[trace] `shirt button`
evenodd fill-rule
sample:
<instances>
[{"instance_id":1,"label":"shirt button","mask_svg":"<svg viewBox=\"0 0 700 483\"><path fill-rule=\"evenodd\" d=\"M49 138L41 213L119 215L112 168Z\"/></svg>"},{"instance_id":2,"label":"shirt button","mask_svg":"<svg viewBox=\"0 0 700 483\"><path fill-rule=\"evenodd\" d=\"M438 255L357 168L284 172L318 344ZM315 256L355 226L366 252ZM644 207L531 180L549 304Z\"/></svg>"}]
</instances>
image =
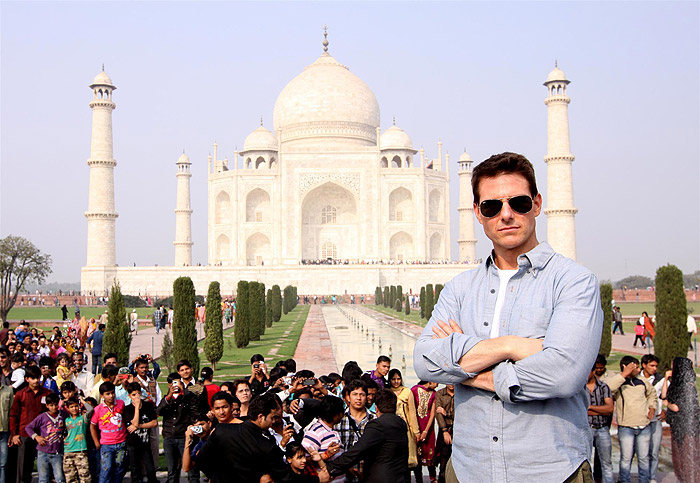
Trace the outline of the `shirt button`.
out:
<instances>
[{"instance_id":1,"label":"shirt button","mask_svg":"<svg viewBox=\"0 0 700 483\"><path fill-rule=\"evenodd\" d=\"M495 293L495 289L491 289L490 291L492 294Z\"/></svg>"},{"instance_id":2,"label":"shirt button","mask_svg":"<svg viewBox=\"0 0 700 483\"><path fill-rule=\"evenodd\" d=\"M498 442L498 437L494 436L493 439L494 442Z\"/></svg>"},{"instance_id":3,"label":"shirt button","mask_svg":"<svg viewBox=\"0 0 700 483\"><path fill-rule=\"evenodd\" d=\"M488 326L489 325L488 322L484 322L483 324L484 326Z\"/></svg>"}]
</instances>

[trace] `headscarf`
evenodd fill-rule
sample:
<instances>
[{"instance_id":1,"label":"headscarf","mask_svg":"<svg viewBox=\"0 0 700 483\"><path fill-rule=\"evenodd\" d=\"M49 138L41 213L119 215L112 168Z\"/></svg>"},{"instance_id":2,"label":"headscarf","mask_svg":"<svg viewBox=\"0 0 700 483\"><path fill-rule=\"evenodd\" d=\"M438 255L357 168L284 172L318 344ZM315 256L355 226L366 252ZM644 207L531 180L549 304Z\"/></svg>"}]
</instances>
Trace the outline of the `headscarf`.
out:
<instances>
[{"instance_id":1,"label":"headscarf","mask_svg":"<svg viewBox=\"0 0 700 483\"><path fill-rule=\"evenodd\" d=\"M700 437L700 407L698 403L698 396L695 384L696 377L691 359L683 357L676 357L673 362L673 370L666 401L678 405L679 412L668 410L667 415L667 421L671 427L673 439L680 444L688 434L693 437Z\"/></svg>"}]
</instances>

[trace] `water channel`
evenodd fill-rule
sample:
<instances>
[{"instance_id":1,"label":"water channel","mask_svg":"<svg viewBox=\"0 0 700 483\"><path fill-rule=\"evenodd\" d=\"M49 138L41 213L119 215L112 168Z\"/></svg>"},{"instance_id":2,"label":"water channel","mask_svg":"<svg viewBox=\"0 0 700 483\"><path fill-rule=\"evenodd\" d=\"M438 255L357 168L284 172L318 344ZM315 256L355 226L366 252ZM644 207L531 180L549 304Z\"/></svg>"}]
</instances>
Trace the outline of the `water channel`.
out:
<instances>
[{"instance_id":1,"label":"water channel","mask_svg":"<svg viewBox=\"0 0 700 483\"><path fill-rule=\"evenodd\" d=\"M377 320L356 310L350 305L327 305L322 307L323 314L330 338L337 366L340 371L347 361L355 360L364 371L375 368L377 357L381 355L388 355L392 360L391 367L400 369L404 379L404 385L410 387L418 382L413 366L413 351L416 340L385 323Z\"/></svg>"}]
</instances>

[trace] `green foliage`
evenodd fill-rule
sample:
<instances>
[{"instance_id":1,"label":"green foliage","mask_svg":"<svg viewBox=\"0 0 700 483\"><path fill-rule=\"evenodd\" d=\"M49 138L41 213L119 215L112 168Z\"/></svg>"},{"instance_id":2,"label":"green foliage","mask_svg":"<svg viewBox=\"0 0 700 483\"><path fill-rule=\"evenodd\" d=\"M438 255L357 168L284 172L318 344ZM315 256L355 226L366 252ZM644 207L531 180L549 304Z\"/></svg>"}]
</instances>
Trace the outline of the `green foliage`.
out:
<instances>
[{"instance_id":1,"label":"green foliage","mask_svg":"<svg viewBox=\"0 0 700 483\"><path fill-rule=\"evenodd\" d=\"M425 315L426 293L425 286L422 286L420 292L419 300L420 314L420 318L422 319L426 318Z\"/></svg>"},{"instance_id":2,"label":"green foliage","mask_svg":"<svg viewBox=\"0 0 700 483\"><path fill-rule=\"evenodd\" d=\"M394 307L397 297L396 290L396 286L392 285L390 287L390 294L389 307Z\"/></svg>"},{"instance_id":3,"label":"green foliage","mask_svg":"<svg viewBox=\"0 0 700 483\"><path fill-rule=\"evenodd\" d=\"M209 284L205 313L205 324L204 329L205 333L204 350L207 359L215 370L216 364L223 357L223 316L221 302L220 285L218 281L213 281Z\"/></svg>"},{"instance_id":4,"label":"green foliage","mask_svg":"<svg viewBox=\"0 0 700 483\"><path fill-rule=\"evenodd\" d=\"M7 319L7 314L14 305L18 295L28 283L34 282L41 284L52 271L50 255L44 254L30 241L22 237L10 236L0 239L0 318L4 323Z\"/></svg>"},{"instance_id":5,"label":"green foliage","mask_svg":"<svg viewBox=\"0 0 700 483\"><path fill-rule=\"evenodd\" d=\"M166 368L168 374L176 370L176 365L175 365L173 352L174 352L173 344L170 332L167 327L164 329L165 333L161 350L160 361L160 365Z\"/></svg>"},{"instance_id":6,"label":"green foliage","mask_svg":"<svg viewBox=\"0 0 700 483\"><path fill-rule=\"evenodd\" d=\"M403 303L404 298L403 289L401 285L398 285L396 288L396 296L398 300L402 303Z\"/></svg>"},{"instance_id":7,"label":"green foliage","mask_svg":"<svg viewBox=\"0 0 700 483\"><path fill-rule=\"evenodd\" d=\"M272 289L268 289L267 292L265 302L265 324L267 328L272 327L273 321L273 314L272 301L273 297L272 293Z\"/></svg>"},{"instance_id":8,"label":"green foliage","mask_svg":"<svg viewBox=\"0 0 700 483\"><path fill-rule=\"evenodd\" d=\"M627 289L646 289L646 288L654 285L654 280L646 276L640 275L632 275L624 278L614 283L614 289L622 289L623 287L627 287Z\"/></svg>"},{"instance_id":9,"label":"green foliage","mask_svg":"<svg viewBox=\"0 0 700 483\"><path fill-rule=\"evenodd\" d=\"M411 311L410 301L410 297L406 296L408 297L405 297L404 306L405 306L404 311L405 315L410 315Z\"/></svg>"},{"instance_id":10,"label":"green foliage","mask_svg":"<svg viewBox=\"0 0 700 483\"><path fill-rule=\"evenodd\" d=\"M612 304L613 288L610 283L604 283L600 285L600 290L601 302L604 320L603 325L601 342L599 350L599 354L603 354L606 358L610 355L612 344Z\"/></svg>"},{"instance_id":11,"label":"green foliage","mask_svg":"<svg viewBox=\"0 0 700 483\"><path fill-rule=\"evenodd\" d=\"M185 359L192 364L193 374L199 374L199 354L197 345L195 289L192 280L188 277L179 277L174 281L173 288L173 307L174 311L173 324L173 343L174 349L173 353L175 362Z\"/></svg>"},{"instance_id":12,"label":"green foliage","mask_svg":"<svg viewBox=\"0 0 700 483\"><path fill-rule=\"evenodd\" d=\"M236 309L234 336L237 348L243 348L248 346L250 340L249 323L249 283L246 281L239 281L237 286Z\"/></svg>"},{"instance_id":13,"label":"green foliage","mask_svg":"<svg viewBox=\"0 0 700 483\"><path fill-rule=\"evenodd\" d=\"M293 286L289 285L284 288L283 295L284 293L283 304L283 311L285 315L291 311L296 307L297 303L297 289Z\"/></svg>"},{"instance_id":14,"label":"green foliage","mask_svg":"<svg viewBox=\"0 0 700 483\"><path fill-rule=\"evenodd\" d=\"M259 314L259 332L261 336L265 334L266 322L266 288L264 283L260 282L258 288L258 298L259 308L258 306Z\"/></svg>"},{"instance_id":15,"label":"green foliage","mask_svg":"<svg viewBox=\"0 0 700 483\"><path fill-rule=\"evenodd\" d=\"M260 326L262 322L260 319L260 312L259 308L260 304L259 295L259 282L255 281L251 281L248 286L249 316L249 341L256 341L260 340L261 331L260 330Z\"/></svg>"},{"instance_id":16,"label":"green foliage","mask_svg":"<svg viewBox=\"0 0 700 483\"><path fill-rule=\"evenodd\" d=\"M156 299L153 304L154 308L162 305L165 307L174 307L174 296L164 298L160 299ZM201 305L205 304L204 296L200 295L195 295L195 302Z\"/></svg>"},{"instance_id":17,"label":"green foliage","mask_svg":"<svg viewBox=\"0 0 700 483\"><path fill-rule=\"evenodd\" d=\"M431 318L434 305L434 292L432 284L427 284L425 288L426 292L425 301L425 317L428 321Z\"/></svg>"},{"instance_id":18,"label":"green foliage","mask_svg":"<svg viewBox=\"0 0 700 483\"><path fill-rule=\"evenodd\" d=\"M434 305L436 305L437 304L439 300L439 296L441 292L444 287L444 285L440 284L436 284L435 287Z\"/></svg>"},{"instance_id":19,"label":"green foliage","mask_svg":"<svg viewBox=\"0 0 700 483\"><path fill-rule=\"evenodd\" d=\"M111 289L108 306L108 318L104 335L103 346L103 353L113 352L117 355L117 359L120 367L127 366L130 361L129 353L132 338L127 320L126 312L119 284L115 281Z\"/></svg>"},{"instance_id":20,"label":"green foliage","mask_svg":"<svg viewBox=\"0 0 700 483\"><path fill-rule=\"evenodd\" d=\"M384 288L383 301L383 305L388 308L389 307L390 299L390 290L388 286L385 286Z\"/></svg>"},{"instance_id":21,"label":"green foliage","mask_svg":"<svg viewBox=\"0 0 700 483\"><path fill-rule=\"evenodd\" d=\"M655 305L656 325L656 334L654 338L654 353L660 359L659 371L669 370L674 357L686 357L689 347L687 328L687 317L686 298L683 287L683 273L675 266L669 264L658 269L656 275L656 301Z\"/></svg>"},{"instance_id":22,"label":"green foliage","mask_svg":"<svg viewBox=\"0 0 700 483\"><path fill-rule=\"evenodd\" d=\"M696 270L693 274L685 274L683 275L684 283L684 287L691 288L695 286L696 284L700 286L700 270Z\"/></svg>"},{"instance_id":23,"label":"green foliage","mask_svg":"<svg viewBox=\"0 0 700 483\"><path fill-rule=\"evenodd\" d=\"M381 305L382 303L382 291L380 287L378 285L375 290L375 299L374 304L377 305Z\"/></svg>"},{"instance_id":24,"label":"green foliage","mask_svg":"<svg viewBox=\"0 0 700 483\"><path fill-rule=\"evenodd\" d=\"M282 298L281 291L279 285L273 285L272 290L272 306L273 322L279 322L281 318L282 312Z\"/></svg>"},{"instance_id":25,"label":"green foliage","mask_svg":"<svg viewBox=\"0 0 700 483\"><path fill-rule=\"evenodd\" d=\"M401 301L397 298L394 302L394 310L397 312L401 312L402 310L402 305Z\"/></svg>"},{"instance_id":26,"label":"green foliage","mask_svg":"<svg viewBox=\"0 0 700 483\"><path fill-rule=\"evenodd\" d=\"M137 296L129 295L122 295L124 302L125 307L131 308L135 308L146 307L148 303L141 298Z\"/></svg>"}]
</instances>

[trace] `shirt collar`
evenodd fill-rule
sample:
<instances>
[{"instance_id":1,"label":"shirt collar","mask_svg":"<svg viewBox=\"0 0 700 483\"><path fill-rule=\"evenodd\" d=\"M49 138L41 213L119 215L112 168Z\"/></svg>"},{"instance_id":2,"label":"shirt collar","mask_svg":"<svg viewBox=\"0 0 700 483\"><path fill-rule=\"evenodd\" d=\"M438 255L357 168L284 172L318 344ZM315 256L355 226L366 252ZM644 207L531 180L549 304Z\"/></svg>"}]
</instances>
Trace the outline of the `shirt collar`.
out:
<instances>
[{"instance_id":1,"label":"shirt collar","mask_svg":"<svg viewBox=\"0 0 700 483\"><path fill-rule=\"evenodd\" d=\"M518 267L531 268L538 270L544 268L552 257L556 254L547 242L540 242L537 246L528 252L523 254L518 257ZM493 264L495 267L495 255L492 249L491 253L484 263L487 269Z\"/></svg>"}]
</instances>

